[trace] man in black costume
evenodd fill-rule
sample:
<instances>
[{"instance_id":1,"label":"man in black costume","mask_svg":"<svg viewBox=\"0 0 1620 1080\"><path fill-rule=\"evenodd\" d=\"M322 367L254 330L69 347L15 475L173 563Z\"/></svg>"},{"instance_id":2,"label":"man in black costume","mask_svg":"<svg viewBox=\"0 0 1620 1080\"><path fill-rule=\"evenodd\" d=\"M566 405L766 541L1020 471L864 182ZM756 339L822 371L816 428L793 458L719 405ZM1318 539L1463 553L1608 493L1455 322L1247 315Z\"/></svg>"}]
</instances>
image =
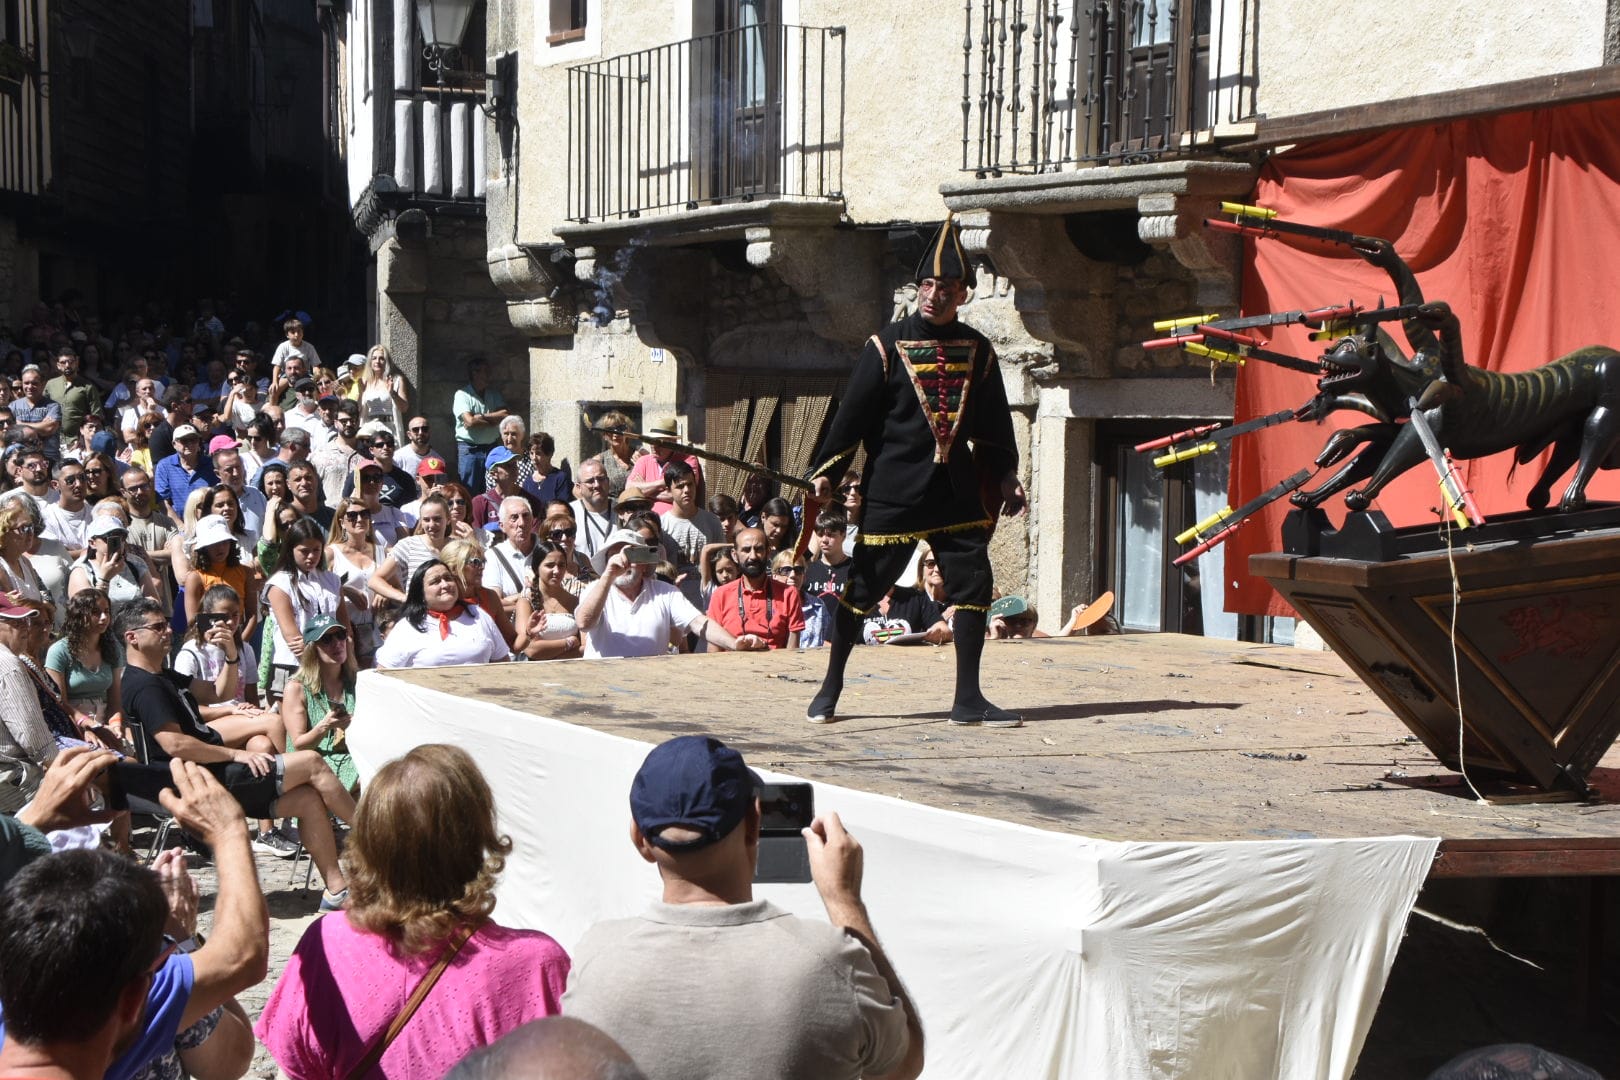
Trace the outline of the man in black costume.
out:
<instances>
[{"instance_id":1,"label":"man in black costume","mask_svg":"<svg viewBox=\"0 0 1620 1080\"><path fill-rule=\"evenodd\" d=\"M993 584L987 548L996 513L1020 514L1026 497L1017 477L1018 457L1004 385L994 351L986 337L957 320L957 310L976 281L953 221L947 218L917 268L918 308L869 339L858 359L810 474L818 499L831 499L831 483L862 445L867 453L862 485L866 503L849 578L839 599L829 639L829 665L822 687L810 705L807 718L816 724L833 721L850 650L860 639L860 620L879 602L907 564L918 540L930 543L955 611L956 686L951 722L1015 728L1022 718L987 702L980 689L979 669Z\"/></svg>"}]
</instances>

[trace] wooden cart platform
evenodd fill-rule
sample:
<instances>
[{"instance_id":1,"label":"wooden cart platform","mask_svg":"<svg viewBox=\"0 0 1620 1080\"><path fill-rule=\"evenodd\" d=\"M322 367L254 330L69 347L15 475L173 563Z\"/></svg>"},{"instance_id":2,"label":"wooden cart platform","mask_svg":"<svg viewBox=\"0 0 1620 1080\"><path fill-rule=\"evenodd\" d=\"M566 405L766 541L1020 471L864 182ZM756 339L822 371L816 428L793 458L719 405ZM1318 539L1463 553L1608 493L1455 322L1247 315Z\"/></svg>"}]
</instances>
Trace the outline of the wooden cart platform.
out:
<instances>
[{"instance_id":1,"label":"wooden cart platform","mask_svg":"<svg viewBox=\"0 0 1620 1080\"><path fill-rule=\"evenodd\" d=\"M948 809L1097 838L1139 841L1212 841L1417 835L1443 838L1432 876L1475 877L1620 874L1620 749L1611 752L1590 776L1596 799L1583 803L1480 804L1333 654L1164 634L987 643L983 671L986 696L1025 715L1023 729L956 728L946 721L955 663L951 648L888 646L856 649L838 723L816 727L802 718L825 665L824 653L723 654L620 661L577 661L398 672L391 676L453 694L649 742L684 733L711 733L741 749L752 764Z\"/></svg>"}]
</instances>

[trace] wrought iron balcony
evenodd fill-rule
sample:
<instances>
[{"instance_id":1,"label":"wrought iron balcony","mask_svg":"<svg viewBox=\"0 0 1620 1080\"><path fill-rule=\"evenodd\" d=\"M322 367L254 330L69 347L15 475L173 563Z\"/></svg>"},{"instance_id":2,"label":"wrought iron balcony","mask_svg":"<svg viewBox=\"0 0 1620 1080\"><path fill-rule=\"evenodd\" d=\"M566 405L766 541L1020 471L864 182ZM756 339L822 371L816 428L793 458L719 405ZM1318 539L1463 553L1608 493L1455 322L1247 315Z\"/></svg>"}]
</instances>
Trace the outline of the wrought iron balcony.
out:
<instances>
[{"instance_id":1,"label":"wrought iron balcony","mask_svg":"<svg viewBox=\"0 0 1620 1080\"><path fill-rule=\"evenodd\" d=\"M568 218L581 224L749 200L838 200L842 198L845 32L841 29L762 23L579 65L568 70Z\"/></svg>"},{"instance_id":2,"label":"wrought iron balcony","mask_svg":"<svg viewBox=\"0 0 1620 1080\"><path fill-rule=\"evenodd\" d=\"M1258 0L965 0L966 29L963 40L962 169L980 176L1046 172L1080 164L1131 163L1186 152L1213 128L1251 118L1254 112L1254 48Z\"/></svg>"}]
</instances>

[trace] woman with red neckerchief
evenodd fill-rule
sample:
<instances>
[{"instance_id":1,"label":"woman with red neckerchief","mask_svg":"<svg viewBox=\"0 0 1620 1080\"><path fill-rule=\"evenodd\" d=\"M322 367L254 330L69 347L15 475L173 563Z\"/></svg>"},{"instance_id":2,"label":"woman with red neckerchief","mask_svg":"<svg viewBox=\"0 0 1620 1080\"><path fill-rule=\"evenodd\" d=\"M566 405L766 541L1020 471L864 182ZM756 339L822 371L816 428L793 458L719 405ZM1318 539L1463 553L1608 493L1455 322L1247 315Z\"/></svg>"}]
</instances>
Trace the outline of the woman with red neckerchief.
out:
<instances>
[{"instance_id":1,"label":"woman with red neckerchief","mask_svg":"<svg viewBox=\"0 0 1620 1080\"><path fill-rule=\"evenodd\" d=\"M401 615L376 655L379 669L429 667L507 661L511 653L494 619L478 605L468 605L462 601L462 585L455 572L436 558L421 565L413 575Z\"/></svg>"}]
</instances>

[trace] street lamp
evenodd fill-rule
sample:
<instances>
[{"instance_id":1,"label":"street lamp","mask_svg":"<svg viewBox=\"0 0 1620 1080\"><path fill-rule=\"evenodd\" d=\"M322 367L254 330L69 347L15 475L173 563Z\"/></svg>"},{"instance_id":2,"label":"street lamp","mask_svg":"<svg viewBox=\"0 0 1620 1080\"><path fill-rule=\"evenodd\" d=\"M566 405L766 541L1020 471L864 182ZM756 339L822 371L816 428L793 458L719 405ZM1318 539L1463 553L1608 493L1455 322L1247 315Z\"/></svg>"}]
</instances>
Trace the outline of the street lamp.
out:
<instances>
[{"instance_id":1,"label":"street lamp","mask_svg":"<svg viewBox=\"0 0 1620 1080\"><path fill-rule=\"evenodd\" d=\"M444 67L450 55L458 51L476 0L415 0L425 53L429 66L435 74L442 89L444 83Z\"/></svg>"}]
</instances>

